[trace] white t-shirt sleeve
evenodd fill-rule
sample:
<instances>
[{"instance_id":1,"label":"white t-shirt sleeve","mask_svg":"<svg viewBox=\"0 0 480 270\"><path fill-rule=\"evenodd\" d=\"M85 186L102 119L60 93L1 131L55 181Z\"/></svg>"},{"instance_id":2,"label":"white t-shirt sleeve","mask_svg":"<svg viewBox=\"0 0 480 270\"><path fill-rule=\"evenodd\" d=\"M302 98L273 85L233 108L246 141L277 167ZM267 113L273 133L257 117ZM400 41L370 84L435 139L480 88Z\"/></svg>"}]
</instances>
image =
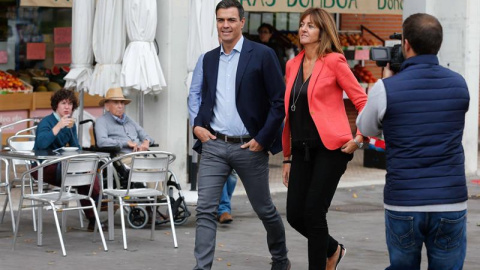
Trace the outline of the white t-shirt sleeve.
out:
<instances>
[{"instance_id":1,"label":"white t-shirt sleeve","mask_svg":"<svg viewBox=\"0 0 480 270\"><path fill-rule=\"evenodd\" d=\"M362 134L366 136L378 136L382 131L383 126L382 124L383 118L385 114L387 104L386 101L386 94L385 87L382 80L378 80L376 84L369 90L368 96L368 100L366 105L362 111L357 117L356 124Z\"/></svg>"}]
</instances>

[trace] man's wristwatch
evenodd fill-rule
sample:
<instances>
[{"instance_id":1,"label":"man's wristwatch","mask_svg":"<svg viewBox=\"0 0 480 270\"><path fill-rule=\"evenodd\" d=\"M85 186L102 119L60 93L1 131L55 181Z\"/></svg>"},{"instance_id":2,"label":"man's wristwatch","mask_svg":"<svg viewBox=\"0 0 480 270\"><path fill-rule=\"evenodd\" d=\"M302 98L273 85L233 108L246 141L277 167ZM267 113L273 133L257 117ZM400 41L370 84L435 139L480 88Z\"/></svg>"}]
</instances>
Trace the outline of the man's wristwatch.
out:
<instances>
[{"instance_id":1,"label":"man's wristwatch","mask_svg":"<svg viewBox=\"0 0 480 270\"><path fill-rule=\"evenodd\" d=\"M359 149L361 149L364 145L364 143L363 142L359 142L354 138L353 140Z\"/></svg>"}]
</instances>

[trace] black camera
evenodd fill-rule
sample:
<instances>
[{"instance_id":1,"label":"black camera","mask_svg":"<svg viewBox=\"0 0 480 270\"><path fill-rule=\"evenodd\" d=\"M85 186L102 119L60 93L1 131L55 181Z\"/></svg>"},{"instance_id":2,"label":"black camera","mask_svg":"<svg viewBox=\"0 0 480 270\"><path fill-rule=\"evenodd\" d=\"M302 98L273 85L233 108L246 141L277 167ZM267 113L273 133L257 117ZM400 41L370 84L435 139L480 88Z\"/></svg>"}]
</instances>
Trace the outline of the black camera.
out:
<instances>
[{"instance_id":1,"label":"black camera","mask_svg":"<svg viewBox=\"0 0 480 270\"><path fill-rule=\"evenodd\" d=\"M386 67L388 62L392 71L396 73L400 71L400 68L405 59L402 52L401 44L397 44L392 47L373 47L370 51L370 59L376 62L377 66L382 67ZM395 33L389 37L393 39L401 40L403 34Z\"/></svg>"}]
</instances>

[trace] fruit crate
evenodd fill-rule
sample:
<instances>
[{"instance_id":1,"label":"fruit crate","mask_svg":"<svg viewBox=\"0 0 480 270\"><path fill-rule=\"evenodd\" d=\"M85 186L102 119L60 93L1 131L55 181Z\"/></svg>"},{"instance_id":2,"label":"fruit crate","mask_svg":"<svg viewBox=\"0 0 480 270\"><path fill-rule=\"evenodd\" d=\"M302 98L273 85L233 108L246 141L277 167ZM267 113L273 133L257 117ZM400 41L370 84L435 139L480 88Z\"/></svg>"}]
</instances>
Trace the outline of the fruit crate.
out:
<instances>
[{"instance_id":1,"label":"fruit crate","mask_svg":"<svg viewBox=\"0 0 480 270\"><path fill-rule=\"evenodd\" d=\"M19 93L32 93L33 91L33 86L17 77L7 72L1 71L0 72L0 94Z\"/></svg>"},{"instance_id":2,"label":"fruit crate","mask_svg":"<svg viewBox=\"0 0 480 270\"><path fill-rule=\"evenodd\" d=\"M366 48L374 46L382 46L385 41L379 36L369 29L363 25L360 25L360 30L339 30L339 36L340 42L342 47L366 47ZM368 36L363 34L368 33Z\"/></svg>"},{"instance_id":3,"label":"fruit crate","mask_svg":"<svg viewBox=\"0 0 480 270\"><path fill-rule=\"evenodd\" d=\"M17 90L5 89L7 92L12 93L32 93L33 91L33 86L26 82L20 79L20 80L23 84L25 88L24 90Z\"/></svg>"}]
</instances>

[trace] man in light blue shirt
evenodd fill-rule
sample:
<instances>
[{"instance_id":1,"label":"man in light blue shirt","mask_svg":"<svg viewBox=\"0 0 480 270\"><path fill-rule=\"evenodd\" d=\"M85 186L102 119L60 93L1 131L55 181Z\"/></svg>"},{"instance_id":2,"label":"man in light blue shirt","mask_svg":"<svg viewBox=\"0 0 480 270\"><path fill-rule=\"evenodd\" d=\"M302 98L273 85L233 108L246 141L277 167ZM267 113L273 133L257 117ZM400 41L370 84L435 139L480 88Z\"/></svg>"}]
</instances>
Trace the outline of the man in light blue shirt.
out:
<instances>
[{"instance_id":1,"label":"man in light blue shirt","mask_svg":"<svg viewBox=\"0 0 480 270\"><path fill-rule=\"evenodd\" d=\"M190 123L193 127L194 120L197 115L200 104L202 99L201 94L201 89L203 81L203 61L204 53L199 58L193 73L188 100L188 106L190 119ZM231 199L236 186L237 180L237 174L233 169L232 172L228 177L223 189L218 208L217 219L221 224L227 224L232 222L233 218L231 214Z\"/></svg>"},{"instance_id":2,"label":"man in light blue shirt","mask_svg":"<svg viewBox=\"0 0 480 270\"><path fill-rule=\"evenodd\" d=\"M237 109L235 96L236 92L234 91L235 87L237 68L244 40L242 35L234 47L228 54L224 52L224 47L220 45L220 53L217 83L216 99L211 124L212 129L219 133L232 136L245 136L249 134L244 124L241 119Z\"/></svg>"},{"instance_id":3,"label":"man in light blue shirt","mask_svg":"<svg viewBox=\"0 0 480 270\"><path fill-rule=\"evenodd\" d=\"M194 255L197 260L193 270L208 270L212 268L215 252L217 223L215 219L221 194L228 175L234 170L238 173L253 209L263 224L266 232L267 245L272 259L272 270L289 270L292 266L288 260L284 224L271 198L269 187L268 151L275 154L281 151L281 138L282 124L285 116L284 107L284 94L285 86L280 67L274 51L266 46L250 41L242 36L242 30L245 25L244 9L237 0L223 0L216 6L216 16L217 28L222 45L204 54L203 65L202 100L193 127L194 136L198 139L193 149L202 154L198 177L198 198L196 212L196 227Z\"/></svg>"}]
</instances>

